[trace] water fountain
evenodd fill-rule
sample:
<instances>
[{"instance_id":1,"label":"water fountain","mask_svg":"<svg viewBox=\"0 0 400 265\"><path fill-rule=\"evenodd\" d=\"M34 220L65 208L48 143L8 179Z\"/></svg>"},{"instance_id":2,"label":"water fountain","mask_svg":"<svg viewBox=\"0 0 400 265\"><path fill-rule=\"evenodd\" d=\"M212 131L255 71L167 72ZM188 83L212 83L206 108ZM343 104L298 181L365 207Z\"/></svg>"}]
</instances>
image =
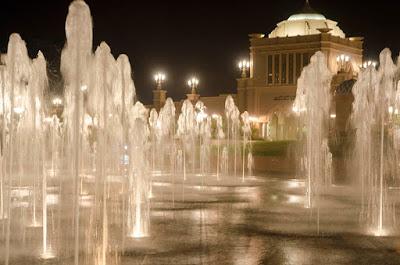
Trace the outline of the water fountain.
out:
<instances>
[{"instance_id":1,"label":"water fountain","mask_svg":"<svg viewBox=\"0 0 400 265\"><path fill-rule=\"evenodd\" d=\"M168 190L172 195L172 203L164 208L172 209L188 200L196 200L196 196L205 195L211 201L216 191L233 189L237 186L247 189L247 183L251 183L252 170L254 165L251 143L251 125L249 113L240 113L231 95L226 98L224 117L219 114L209 115L206 106L200 101L194 103L185 99L178 116L173 101L169 98L157 114L155 108L150 111L140 102L135 102L135 90L128 57L122 54L115 59L108 45L102 41L93 54L92 21L89 8L83 1L75 0L70 6L66 22L66 44L61 56L61 70L64 80L64 112L62 117L46 116L44 92L47 88L46 61L40 52L34 61L28 57L25 44L17 33L10 36L7 54L2 56L1 77L1 102L0 111L2 115L0 199L0 220L3 226L5 264L13 263L21 253L43 259L58 259L54 263L95 264L119 264L124 251L131 251L136 242L147 242L143 238L153 236L150 229L153 202L158 203L164 198L159 194ZM397 69L391 62L386 51L381 56L381 70L368 69L361 73L359 82L355 85L354 125L357 130L356 153L370 164L360 171L363 204L362 216L371 221L371 226L383 235L392 214L390 200L389 181L393 181L393 163L399 140L395 118L398 114L400 94L397 89ZM331 155L328 148L327 131L331 99L330 88L331 73L327 69L324 54L317 53L302 73L294 107L299 114L306 129L304 159L306 166L306 208L319 208L319 197L331 183ZM182 200L174 195L177 182L182 186ZM377 142L378 137L380 144L367 146L365 142ZM237 169L242 171L241 177L237 176ZM298 197L290 197L297 203Z\"/></svg>"},{"instance_id":2,"label":"water fountain","mask_svg":"<svg viewBox=\"0 0 400 265\"><path fill-rule=\"evenodd\" d=\"M188 148L190 150L189 144L194 141L195 127L195 117L193 105L189 100L185 100L182 106L181 113L178 119L178 125L177 134L181 141L183 153L183 180L186 180L187 176L187 161L186 157Z\"/></svg>"},{"instance_id":3,"label":"water fountain","mask_svg":"<svg viewBox=\"0 0 400 265\"><path fill-rule=\"evenodd\" d=\"M311 59L310 64L304 68L302 73L298 81L298 88L293 109L300 114L300 119L306 130L304 159L306 162L305 175L306 173L306 207L310 208L314 207L318 208L318 197L320 192L331 184L331 175L328 169L330 169L332 157L328 145L328 131L331 100L331 95L330 86L332 75L327 66L326 58L323 53L317 52Z\"/></svg>"},{"instance_id":4,"label":"water fountain","mask_svg":"<svg viewBox=\"0 0 400 265\"><path fill-rule=\"evenodd\" d=\"M243 133L243 139L242 158L242 179L243 183L245 179L245 175L246 155L246 148L249 141L251 137L251 133L250 120L249 115L247 111L245 111L241 116L243 123L242 129ZM251 152L248 152L248 154L249 156ZM251 160L253 158L250 157L249 159ZM250 163L251 165L251 161L250 160ZM248 163L249 165L249 160Z\"/></svg>"},{"instance_id":5,"label":"water fountain","mask_svg":"<svg viewBox=\"0 0 400 265\"><path fill-rule=\"evenodd\" d=\"M149 131L147 124L147 109L138 101L131 110L130 115L132 124L130 124L130 154L129 187L128 193L130 198L128 202L130 209L128 213L128 224L130 236L137 238L147 236L149 235L149 211L150 207L149 202L150 197L148 193L151 189L149 187L150 183L148 178L149 166L146 160L147 146Z\"/></svg>"},{"instance_id":6,"label":"water fountain","mask_svg":"<svg viewBox=\"0 0 400 265\"><path fill-rule=\"evenodd\" d=\"M398 67L393 63L390 50L386 49L380 53L380 65L378 70L372 65L361 71L353 89L354 99L351 121L356 131L354 157L354 163L356 170L357 181L360 185L361 191L361 219L366 226L369 232L375 235L384 235L393 231L395 224L395 217L393 201L389 188L393 184L398 183L398 159L396 154L399 150L397 145L398 139L398 127L397 118L399 106Z\"/></svg>"},{"instance_id":7,"label":"water fountain","mask_svg":"<svg viewBox=\"0 0 400 265\"><path fill-rule=\"evenodd\" d=\"M216 123L216 131L215 136L217 139L217 157L216 170L217 180L220 180L220 169L221 165L220 160L221 155L220 152L220 144L221 140L225 138L225 135L223 129L222 116L218 114L214 114L213 117L215 119Z\"/></svg>"}]
</instances>

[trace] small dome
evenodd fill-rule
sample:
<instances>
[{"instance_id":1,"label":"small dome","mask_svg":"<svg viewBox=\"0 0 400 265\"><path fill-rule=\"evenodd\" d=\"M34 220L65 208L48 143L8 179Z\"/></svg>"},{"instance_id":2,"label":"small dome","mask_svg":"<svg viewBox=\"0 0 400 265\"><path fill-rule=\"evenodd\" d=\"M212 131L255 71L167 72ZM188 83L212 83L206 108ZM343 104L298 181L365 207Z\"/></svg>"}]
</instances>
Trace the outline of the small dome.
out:
<instances>
[{"instance_id":1,"label":"small dome","mask_svg":"<svg viewBox=\"0 0 400 265\"><path fill-rule=\"evenodd\" d=\"M317 12L311 8L308 1L306 1L305 5L301 11L295 14L291 15L288 19L278 23L276 28L268 35L269 38L282 37L303 36L308 35L321 34L321 32L329 32L331 35L340 37L345 38L344 32L337 26L337 22L328 19L323 15Z\"/></svg>"}]
</instances>

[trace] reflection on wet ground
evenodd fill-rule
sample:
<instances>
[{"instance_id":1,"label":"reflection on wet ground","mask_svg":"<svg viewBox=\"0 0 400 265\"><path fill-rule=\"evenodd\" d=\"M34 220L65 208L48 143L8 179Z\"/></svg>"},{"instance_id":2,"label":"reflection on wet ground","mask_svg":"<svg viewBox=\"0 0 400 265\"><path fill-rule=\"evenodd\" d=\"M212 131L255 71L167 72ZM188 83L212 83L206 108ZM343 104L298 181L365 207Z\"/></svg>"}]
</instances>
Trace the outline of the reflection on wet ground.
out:
<instances>
[{"instance_id":1,"label":"reflection on wet ground","mask_svg":"<svg viewBox=\"0 0 400 265\"><path fill-rule=\"evenodd\" d=\"M345 187L336 187L321 200L319 234L315 214L316 213L304 208L303 182L295 180L266 177L248 181L244 184L232 185L210 185L204 188L188 185L183 193L181 185L155 185L156 195L153 201L151 224L151 237L127 242L127 250L122 259L122 264L238 264L242 265L267 264L400 264L400 237L375 237L366 235L360 228L358 220L358 209L354 205L352 197Z\"/></svg>"},{"instance_id":2,"label":"reflection on wet ground","mask_svg":"<svg viewBox=\"0 0 400 265\"><path fill-rule=\"evenodd\" d=\"M348 186L335 186L325 191L318 201L318 210L305 208L304 184L302 180L290 179L290 176L266 176L247 178L243 183L239 177L227 177L217 181L215 176L200 177L191 175L183 184L179 176L158 175L154 177L151 211L151 225L149 237L135 239L126 237L118 264L131 265L204 264L251 265L266 264L281 265L316 264L400 264L400 236L376 237L364 229L359 217L359 196ZM11 264L73 264L73 258L68 255L45 260L40 256L41 228L29 226L24 234L16 234L11 243ZM120 206L110 198L110 243L109 247L120 248L113 239L121 235L118 210ZM49 187L48 204L50 218L56 220L58 198ZM86 215L93 206L92 195L81 195L81 213ZM26 191L20 190L12 204L25 204ZM4 253L4 241L0 241L0 264ZM66 234L71 225L65 220L65 225L60 232ZM398 189L391 189L391 196L400 198ZM70 248L74 239L70 237L65 246ZM59 231L58 227L53 227L56 222L52 221L49 229ZM16 208L14 215L17 219L22 208ZM117 182L116 186L115 193L121 189ZM82 264L86 264L82 252ZM63 217L70 212L66 210Z\"/></svg>"}]
</instances>

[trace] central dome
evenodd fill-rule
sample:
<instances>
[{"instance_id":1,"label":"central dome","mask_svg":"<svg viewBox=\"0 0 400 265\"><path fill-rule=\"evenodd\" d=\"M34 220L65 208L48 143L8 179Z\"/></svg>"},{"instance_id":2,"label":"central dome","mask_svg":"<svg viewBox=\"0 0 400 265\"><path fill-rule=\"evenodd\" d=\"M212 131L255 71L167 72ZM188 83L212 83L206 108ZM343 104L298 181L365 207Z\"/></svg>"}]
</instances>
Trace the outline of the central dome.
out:
<instances>
[{"instance_id":1,"label":"central dome","mask_svg":"<svg viewBox=\"0 0 400 265\"><path fill-rule=\"evenodd\" d=\"M328 19L323 15L317 12L311 8L307 0L305 5L301 11L295 14L291 15L288 19L278 23L276 28L269 34L269 38L284 37L301 36L319 34L322 32L329 32L331 35L340 37L345 38L344 32L337 26L337 22Z\"/></svg>"}]
</instances>

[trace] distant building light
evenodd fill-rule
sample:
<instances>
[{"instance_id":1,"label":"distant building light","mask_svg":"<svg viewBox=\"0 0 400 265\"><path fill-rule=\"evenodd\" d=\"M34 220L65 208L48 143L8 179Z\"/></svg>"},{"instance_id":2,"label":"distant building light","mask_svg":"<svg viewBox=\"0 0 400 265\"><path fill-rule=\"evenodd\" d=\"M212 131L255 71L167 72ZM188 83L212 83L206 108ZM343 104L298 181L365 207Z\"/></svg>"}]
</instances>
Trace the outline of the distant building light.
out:
<instances>
[{"instance_id":1,"label":"distant building light","mask_svg":"<svg viewBox=\"0 0 400 265\"><path fill-rule=\"evenodd\" d=\"M25 111L24 107L14 107L14 112L17 114L21 114Z\"/></svg>"},{"instance_id":2,"label":"distant building light","mask_svg":"<svg viewBox=\"0 0 400 265\"><path fill-rule=\"evenodd\" d=\"M55 99L54 97L52 101L53 105L54 105L58 106L62 104L62 99L58 97L55 97Z\"/></svg>"},{"instance_id":3,"label":"distant building light","mask_svg":"<svg viewBox=\"0 0 400 265\"><path fill-rule=\"evenodd\" d=\"M154 75L154 80L156 81L157 89L161 89L162 88L162 84L166 79L166 75L164 74L165 73L159 72L158 73Z\"/></svg>"},{"instance_id":4,"label":"distant building light","mask_svg":"<svg viewBox=\"0 0 400 265\"><path fill-rule=\"evenodd\" d=\"M247 76L247 72L250 67L250 62L247 60L241 60L238 64L238 66L241 71L241 76L242 78L246 78Z\"/></svg>"},{"instance_id":5,"label":"distant building light","mask_svg":"<svg viewBox=\"0 0 400 265\"><path fill-rule=\"evenodd\" d=\"M254 116L250 116L249 119L249 121L254 123L258 123L260 120L258 117Z\"/></svg>"},{"instance_id":6,"label":"distant building light","mask_svg":"<svg viewBox=\"0 0 400 265\"><path fill-rule=\"evenodd\" d=\"M377 62L375 61L367 60L369 61L365 61L361 66L360 64L360 68L364 68L365 69L371 66L374 68L376 68L377 64Z\"/></svg>"}]
</instances>

